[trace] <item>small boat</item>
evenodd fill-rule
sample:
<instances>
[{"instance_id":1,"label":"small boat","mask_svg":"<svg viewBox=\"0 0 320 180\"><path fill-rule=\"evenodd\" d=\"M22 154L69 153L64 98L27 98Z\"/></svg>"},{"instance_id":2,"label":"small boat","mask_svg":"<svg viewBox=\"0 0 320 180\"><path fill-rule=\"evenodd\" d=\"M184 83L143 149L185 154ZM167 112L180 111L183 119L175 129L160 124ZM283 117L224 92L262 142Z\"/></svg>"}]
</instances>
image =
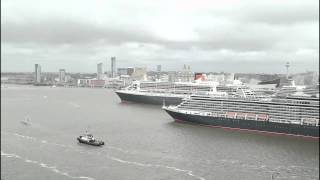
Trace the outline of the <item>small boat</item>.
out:
<instances>
[{"instance_id":1,"label":"small boat","mask_svg":"<svg viewBox=\"0 0 320 180\"><path fill-rule=\"evenodd\" d=\"M79 143L83 143L91 145L98 146L104 145L104 142L100 140L96 140L93 136L92 134L88 133L84 134L86 135L79 135L81 136L77 137L77 141L78 139Z\"/></svg>"},{"instance_id":2,"label":"small boat","mask_svg":"<svg viewBox=\"0 0 320 180\"><path fill-rule=\"evenodd\" d=\"M24 120L20 121L21 124L29 126L27 125L30 125L30 118L29 117Z\"/></svg>"}]
</instances>

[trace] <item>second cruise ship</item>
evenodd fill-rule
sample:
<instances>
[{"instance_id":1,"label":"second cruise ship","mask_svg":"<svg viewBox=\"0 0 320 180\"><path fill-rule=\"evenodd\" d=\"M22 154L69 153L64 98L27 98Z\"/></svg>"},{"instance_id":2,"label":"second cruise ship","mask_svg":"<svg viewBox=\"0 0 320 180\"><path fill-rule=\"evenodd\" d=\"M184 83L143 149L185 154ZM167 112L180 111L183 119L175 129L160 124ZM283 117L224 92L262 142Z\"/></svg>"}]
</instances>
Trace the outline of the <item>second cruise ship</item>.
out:
<instances>
[{"instance_id":1,"label":"second cruise ship","mask_svg":"<svg viewBox=\"0 0 320 180\"><path fill-rule=\"evenodd\" d=\"M254 96L254 92L248 87L243 85L240 81L236 80L231 84L223 84L219 85L219 83L211 81L180 82L142 82L136 81L130 86L124 89L116 91L116 94L120 97L121 101L125 101L141 103L159 105L165 104L168 105L176 105L181 103L183 99L193 94L203 95L207 95L221 93L219 94L238 95L245 97Z\"/></svg>"}]
</instances>

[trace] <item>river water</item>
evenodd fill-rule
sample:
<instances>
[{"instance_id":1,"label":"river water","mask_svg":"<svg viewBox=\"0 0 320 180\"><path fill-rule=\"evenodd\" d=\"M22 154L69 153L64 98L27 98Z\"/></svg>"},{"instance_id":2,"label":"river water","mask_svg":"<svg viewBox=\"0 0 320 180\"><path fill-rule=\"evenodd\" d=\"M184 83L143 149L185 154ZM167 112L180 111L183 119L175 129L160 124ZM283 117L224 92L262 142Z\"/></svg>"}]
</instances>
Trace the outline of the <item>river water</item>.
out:
<instances>
[{"instance_id":1,"label":"river water","mask_svg":"<svg viewBox=\"0 0 320 180\"><path fill-rule=\"evenodd\" d=\"M76 88L59 88L24 86L13 85L1 90L1 179L10 180L64 179L101 180L109 179L116 180L212 180L228 179L247 180L293 179L298 180L319 179L319 140L294 137L259 134L252 132L233 131L174 122L172 118L157 106L129 103L121 103L117 96L112 90L102 89ZM97 138L105 141L105 145L100 148L77 143L76 137L85 132L86 128ZM31 118L28 125L21 123L27 117Z\"/></svg>"}]
</instances>

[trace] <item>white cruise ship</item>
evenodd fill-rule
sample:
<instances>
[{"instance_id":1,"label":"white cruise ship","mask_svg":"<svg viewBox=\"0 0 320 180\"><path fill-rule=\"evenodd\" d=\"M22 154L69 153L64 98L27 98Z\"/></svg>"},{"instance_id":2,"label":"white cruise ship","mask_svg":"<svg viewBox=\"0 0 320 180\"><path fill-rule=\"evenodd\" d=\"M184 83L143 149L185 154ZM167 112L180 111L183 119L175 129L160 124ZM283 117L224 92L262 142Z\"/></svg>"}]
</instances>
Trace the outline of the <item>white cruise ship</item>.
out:
<instances>
[{"instance_id":1,"label":"white cruise ship","mask_svg":"<svg viewBox=\"0 0 320 180\"><path fill-rule=\"evenodd\" d=\"M130 86L124 89L115 91L122 101L136 102L141 103L161 105L164 103L167 105L176 105L182 102L183 99L193 94L204 95L208 95L212 94L219 95L225 95L227 94L232 95L236 95L242 97L250 97L255 96L252 90L246 86L238 84L228 85L220 85L216 82L209 81L187 82L142 82L136 81Z\"/></svg>"},{"instance_id":2,"label":"white cruise ship","mask_svg":"<svg viewBox=\"0 0 320 180\"><path fill-rule=\"evenodd\" d=\"M269 98L242 98L231 96L220 97L204 95L192 95L184 100L181 104L174 106L164 106L163 109L172 117L177 121L189 122L211 126L224 128L265 132L269 133L284 134L303 136L314 137L319 138L319 89L311 91L316 93L312 95L299 94Z\"/></svg>"}]
</instances>

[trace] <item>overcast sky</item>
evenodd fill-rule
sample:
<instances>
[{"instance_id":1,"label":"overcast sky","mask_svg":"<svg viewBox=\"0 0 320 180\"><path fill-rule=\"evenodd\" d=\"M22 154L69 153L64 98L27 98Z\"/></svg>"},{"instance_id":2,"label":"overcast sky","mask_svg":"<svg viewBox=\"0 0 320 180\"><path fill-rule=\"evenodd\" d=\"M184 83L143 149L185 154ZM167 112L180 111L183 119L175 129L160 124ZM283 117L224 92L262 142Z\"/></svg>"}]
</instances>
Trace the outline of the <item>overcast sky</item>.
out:
<instances>
[{"instance_id":1,"label":"overcast sky","mask_svg":"<svg viewBox=\"0 0 320 180\"><path fill-rule=\"evenodd\" d=\"M184 64L190 65L192 71L232 72L285 73L285 64L288 60L291 65L290 72L318 71L319 65L319 0L182 0L161 0L157 1L143 0L18 0L1 0L1 71L33 72L35 63L41 64L43 71L55 72L64 67L67 72L96 72L96 64L100 62L104 63L104 69L110 70L110 56L117 56L117 67L132 67L139 66L146 67L150 70L156 70L156 65L161 64L163 70L181 70Z\"/></svg>"}]
</instances>

